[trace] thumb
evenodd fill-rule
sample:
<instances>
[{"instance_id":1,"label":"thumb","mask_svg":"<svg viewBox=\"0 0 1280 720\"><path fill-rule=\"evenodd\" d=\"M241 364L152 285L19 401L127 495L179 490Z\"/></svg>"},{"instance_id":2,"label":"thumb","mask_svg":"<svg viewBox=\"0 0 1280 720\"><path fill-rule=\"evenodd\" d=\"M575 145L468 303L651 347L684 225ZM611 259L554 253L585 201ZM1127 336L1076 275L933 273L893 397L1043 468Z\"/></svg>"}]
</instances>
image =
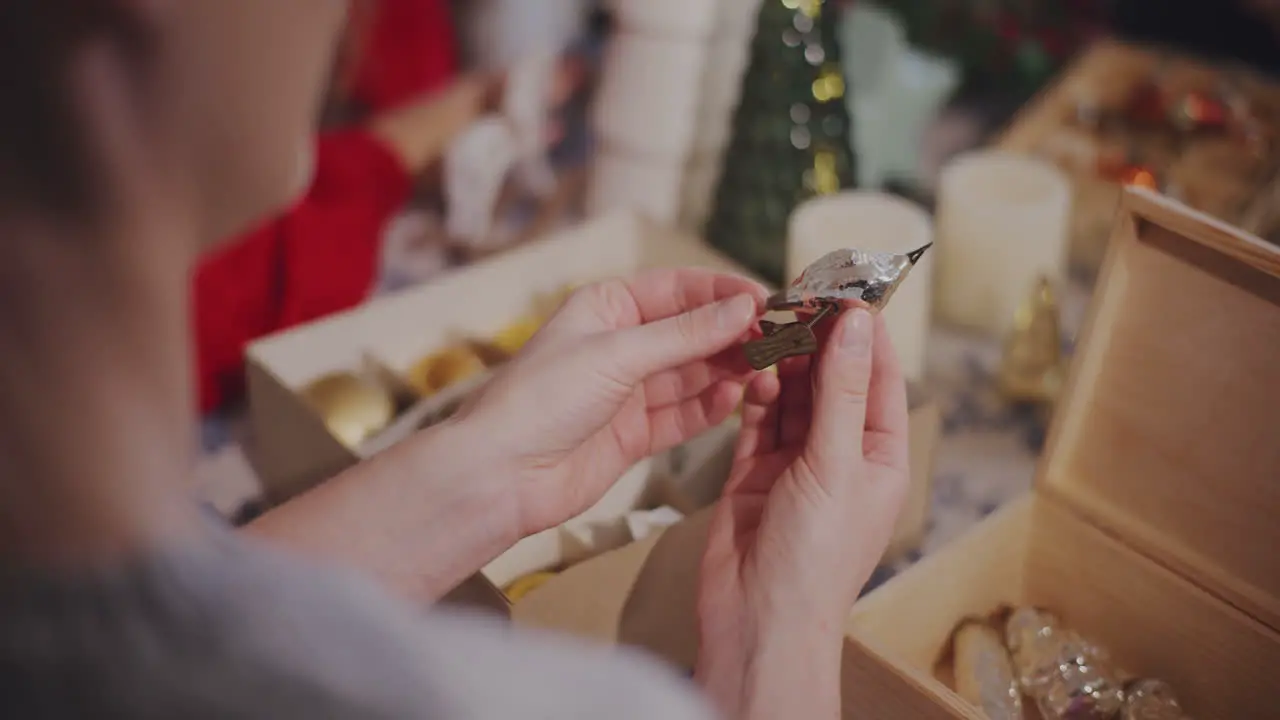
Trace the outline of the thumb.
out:
<instances>
[{"instance_id":1,"label":"thumb","mask_svg":"<svg viewBox=\"0 0 1280 720\"><path fill-rule=\"evenodd\" d=\"M678 315L600 336L596 368L609 368L616 379L630 385L636 384L653 374L712 356L733 344L748 330L757 316L757 301L752 295L744 293Z\"/></svg>"},{"instance_id":2,"label":"thumb","mask_svg":"<svg viewBox=\"0 0 1280 720\"><path fill-rule=\"evenodd\" d=\"M840 471L859 467L863 461L863 440L872 370L874 323L871 314L863 308L856 308L843 313L825 346L816 377L817 388L814 394L814 414L805 453L806 457L814 466L819 478L835 478Z\"/></svg>"}]
</instances>

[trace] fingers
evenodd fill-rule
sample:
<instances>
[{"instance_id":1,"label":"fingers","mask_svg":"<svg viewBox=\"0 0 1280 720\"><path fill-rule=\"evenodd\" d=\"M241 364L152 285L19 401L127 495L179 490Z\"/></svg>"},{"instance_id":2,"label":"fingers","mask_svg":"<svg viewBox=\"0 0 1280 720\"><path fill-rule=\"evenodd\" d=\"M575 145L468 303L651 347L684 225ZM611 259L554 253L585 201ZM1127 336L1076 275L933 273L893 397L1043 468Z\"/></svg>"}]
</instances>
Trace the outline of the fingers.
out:
<instances>
[{"instance_id":1,"label":"fingers","mask_svg":"<svg viewBox=\"0 0 1280 720\"><path fill-rule=\"evenodd\" d=\"M755 299L758 308L763 308L768 293L762 286L746 278L704 269L686 268L650 270L629 279L616 279L589 285L576 291L547 325L544 332L549 338L582 337L599 332L631 327L670 318L740 294L748 295Z\"/></svg>"},{"instance_id":2,"label":"fingers","mask_svg":"<svg viewBox=\"0 0 1280 720\"><path fill-rule=\"evenodd\" d=\"M777 448L778 434L778 402L781 389L781 383L778 375L768 372L758 374L749 381L745 389L742 411L742 424L735 450L735 459L740 460L757 455L763 455L774 452Z\"/></svg>"},{"instance_id":3,"label":"fingers","mask_svg":"<svg viewBox=\"0 0 1280 720\"><path fill-rule=\"evenodd\" d=\"M757 316L758 308L755 298L749 294L740 294L718 302L701 306L688 312L645 324L598 335L587 341L586 353L596 371L627 386L636 386L651 375L711 357L736 343L739 337L748 330Z\"/></svg>"},{"instance_id":4,"label":"fingers","mask_svg":"<svg viewBox=\"0 0 1280 720\"><path fill-rule=\"evenodd\" d=\"M872 352L873 368L868 391L868 401L863 448L864 458L869 462L904 471L909 467L909 412L905 378L882 318L877 317Z\"/></svg>"},{"instance_id":5,"label":"fingers","mask_svg":"<svg viewBox=\"0 0 1280 720\"><path fill-rule=\"evenodd\" d=\"M655 374L646 379L643 387L646 404L651 408L659 407L682 401L698 395L718 382L730 380L742 383L749 379L754 373L747 364L743 354L736 346L729 348L711 359L694 361L678 368Z\"/></svg>"},{"instance_id":6,"label":"fingers","mask_svg":"<svg viewBox=\"0 0 1280 720\"><path fill-rule=\"evenodd\" d=\"M813 413L813 386L810 373L813 366L812 359L808 355L783 359L778 363L777 370L780 379L781 393L779 400L778 443L780 447L796 446L803 443L809 432Z\"/></svg>"},{"instance_id":7,"label":"fingers","mask_svg":"<svg viewBox=\"0 0 1280 720\"><path fill-rule=\"evenodd\" d=\"M842 313L823 351L816 378L818 388L814 401L812 426L805 452L806 459L813 465L821 482L837 477L841 469L860 467L863 460L863 437L867 419L869 392L873 370L873 345L876 338L875 321L869 312L859 308Z\"/></svg>"},{"instance_id":8,"label":"fingers","mask_svg":"<svg viewBox=\"0 0 1280 720\"><path fill-rule=\"evenodd\" d=\"M757 283L746 278L716 271L696 268L660 269L644 272L626 281L626 285L634 301L642 322L654 322L696 309L702 306L742 294L750 295L756 302L757 307L762 308L768 296L767 290Z\"/></svg>"},{"instance_id":9,"label":"fingers","mask_svg":"<svg viewBox=\"0 0 1280 720\"><path fill-rule=\"evenodd\" d=\"M674 404L650 410L648 416L650 431L650 446L647 450L648 454L659 453L683 443L726 420L740 404L743 398L743 385L737 382L726 381L715 384L696 397Z\"/></svg>"}]
</instances>

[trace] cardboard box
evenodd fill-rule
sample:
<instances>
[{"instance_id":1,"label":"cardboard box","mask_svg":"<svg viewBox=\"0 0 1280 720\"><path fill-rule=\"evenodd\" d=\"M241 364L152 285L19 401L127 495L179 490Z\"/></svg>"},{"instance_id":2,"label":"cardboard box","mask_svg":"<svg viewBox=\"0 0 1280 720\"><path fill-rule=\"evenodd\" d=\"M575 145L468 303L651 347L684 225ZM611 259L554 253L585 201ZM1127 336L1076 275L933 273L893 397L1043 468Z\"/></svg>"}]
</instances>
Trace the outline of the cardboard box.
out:
<instances>
[{"instance_id":1,"label":"cardboard box","mask_svg":"<svg viewBox=\"0 0 1280 720\"><path fill-rule=\"evenodd\" d=\"M850 618L845 675L850 688L877 688L858 692L858 710L866 717L892 717L899 708L916 707L915 717L982 717L946 685L949 636L964 616L990 613L1003 604L1042 606L1059 614L1066 623L1107 648L1123 671L1169 681L1191 717L1274 718L1276 709L1274 678L1280 659L1280 571L1273 554L1280 535L1279 445L1274 440L1280 413L1280 252L1237 229L1148 191L1128 190L1124 199L1078 353L1030 496L1008 505L954 544L917 564L858 602Z\"/></svg>"},{"instance_id":2,"label":"cardboard box","mask_svg":"<svg viewBox=\"0 0 1280 720\"><path fill-rule=\"evenodd\" d=\"M1218 68L1201 61L1151 48L1107 40L1096 43L1019 112L995 143L1000 149L1049 157L1064 167L1073 178L1073 212L1069 256L1074 269L1092 275L1100 269L1110 236L1112 221L1122 190L1117 183L1099 177L1087 151L1089 133L1071 124L1081 100L1110 104L1121 102L1129 92L1158 69L1173 92L1192 89L1214 92L1226 76L1264 115L1273 118L1280 109L1280 86L1258 74ZM1261 197L1263 188L1276 183L1280 169L1280 154L1273 150L1258 158L1243 158L1239 143L1225 139L1199 139L1185 152L1175 143L1145 149L1151 163L1168 164L1167 179L1187 204L1255 233L1266 233L1273 218L1267 211L1274 199Z\"/></svg>"},{"instance_id":3,"label":"cardboard box","mask_svg":"<svg viewBox=\"0 0 1280 720\"><path fill-rule=\"evenodd\" d=\"M404 385L408 370L418 359L467 337L487 338L531 311L538 299L570 286L655 267L707 267L743 275L750 274L695 238L664 229L627 213L598 219L473 264L423 286L371 302L359 308L255 342L247 351L250 415L255 441L252 458L270 500L279 503L411 435L423 419L483 383L483 374L417 404L383 432L353 448L336 438L300 393L313 380L335 371L365 369L391 386ZM632 539L625 520L629 512L668 505L686 512L697 506L674 485L665 458L655 458L633 467L595 506L563 526L524 539L445 599L507 612L510 602L500 588L523 575L559 567L625 544Z\"/></svg>"},{"instance_id":4,"label":"cardboard box","mask_svg":"<svg viewBox=\"0 0 1280 720\"><path fill-rule=\"evenodd\" d=\"M564 287L656 267L697 266L749 274L696 238L657 228L631 214L606 216L452 272L425 285L367 303L359 308L260 340L249 347L246 354L250 422L255 440L250 456L271 501L279 502L307 489L410 433L403 428L356 448L347 447L331 434L322 419L298 394L308 383L330 372L375 366L379 373L402 377L415 361L464 337L486 338L531 311L539 298L561 291ZM469 387L463 386L439 399L443 402Z\"/></svg>"}]
</instances>

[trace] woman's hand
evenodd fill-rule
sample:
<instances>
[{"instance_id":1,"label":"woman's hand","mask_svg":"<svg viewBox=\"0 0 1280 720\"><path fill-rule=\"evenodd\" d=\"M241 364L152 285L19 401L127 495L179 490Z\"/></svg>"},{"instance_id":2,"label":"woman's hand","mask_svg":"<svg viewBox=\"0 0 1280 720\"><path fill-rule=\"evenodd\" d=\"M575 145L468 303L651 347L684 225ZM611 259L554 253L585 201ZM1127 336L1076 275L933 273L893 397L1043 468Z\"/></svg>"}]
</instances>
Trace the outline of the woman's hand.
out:
<instances>
[{"instance_id":1,"label":"woman's hand","mask_svg":"<svg viewBox=\"0 0 1280 720\"><path fill-rule=\"evenodd\" d=\"M701 270L659 270L632 279L601 283L577 290L527 347L452 419L399 444L264 515L248 531L317 557L369 572L416 602L432 602L526 535L560 524L594 504L624 471L640 459L685 441L726 418L738 405L751 374L738 348L717 356L746 336L767 296L763 287L743 278Z\"/></svg>"},{"instance_id":2,"label":"woman's hand","mask_svg":"<svg viewBox=\"0 0 1280 720\"><path fill-rule=\"evenodd\" d=\"M758 284L739 277L702 270L656 270L628 280L613 280L578 289L517 357L451 420L453 435L475 439L473 452L488 456L487 467L514 490L522 536L560 524L592 506L627 468L644 458L684 442L726 419L738 407L751 372L740 352L722 353L746 337L763 307L767 292Z\"/></svg>"},{"instance_id":3,"label":"woman's hand","mask_svg":"<svg viewBox=\"0 0 1280 720\"><path fill-rule=\"evenodd\" d=\"M702 648L696 676L731 718L776 717L837 718L840 714L839 672L845 617L887 546L909 482L906 384L880 318L856 308L840 315L811 371L809 357L785 359L776 374L758 374L747 387L743 421L731 476L712 520L702 568L698 606Z\"/></svg>"}]
</instances>

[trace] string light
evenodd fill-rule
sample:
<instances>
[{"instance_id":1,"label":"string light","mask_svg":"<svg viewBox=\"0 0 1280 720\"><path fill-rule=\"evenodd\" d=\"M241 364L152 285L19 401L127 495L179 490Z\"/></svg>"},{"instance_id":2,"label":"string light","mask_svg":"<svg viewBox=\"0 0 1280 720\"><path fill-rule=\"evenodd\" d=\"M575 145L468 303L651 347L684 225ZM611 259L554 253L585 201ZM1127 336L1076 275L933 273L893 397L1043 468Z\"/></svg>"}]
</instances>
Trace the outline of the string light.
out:
<instances>
[{"instance_id":1,"label":"string light","mask_svg":"<svg viewBox=\"0 0 1280 720\"><path fill-rule=\"evenodd\" d=\"M836 168L836 158L830 150L821 150L814 153L813 180L813 187L815 192L821 195L834 194L840 190L840 180Z\"/></svg>"}]
</instances>

